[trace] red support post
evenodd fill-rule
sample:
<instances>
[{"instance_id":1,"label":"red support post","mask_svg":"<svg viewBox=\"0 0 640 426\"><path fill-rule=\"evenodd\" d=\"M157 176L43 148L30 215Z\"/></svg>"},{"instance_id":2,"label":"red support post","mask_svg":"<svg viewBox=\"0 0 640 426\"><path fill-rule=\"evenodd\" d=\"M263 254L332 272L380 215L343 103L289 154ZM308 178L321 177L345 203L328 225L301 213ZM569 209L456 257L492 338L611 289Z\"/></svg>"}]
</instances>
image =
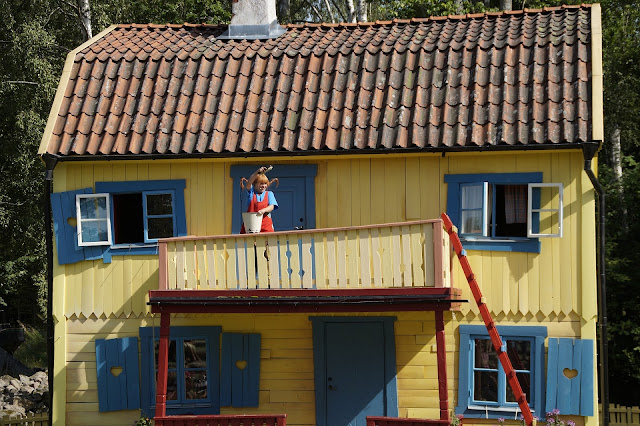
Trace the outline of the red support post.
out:
<instances>
[{"instance_id":1,"label":"red support post","mask_svg":"<svg viewBox=\"0 0 640 426\"><path fill-rule=\"evenodd\" d=\"M439 391L440 411L440 420L449 420L448 388L447 383L447 372L446 347L443 311L439 310L435 312L436 339L437 349L438 384Z\"/></svg>"},{"instance_id":2,"label":"red support post","mask_svg":"<svg viewBox=\"0 0 640 426\"><path fill-rule=\"evenodd\" d=\"M158 361L158 372L156 390L156 402L155 417L166 417L166 412L167 383L168 377L168 362L169 342L170 320L170 313L161 313L160 330Z\"/></svg>"}]
</instances>

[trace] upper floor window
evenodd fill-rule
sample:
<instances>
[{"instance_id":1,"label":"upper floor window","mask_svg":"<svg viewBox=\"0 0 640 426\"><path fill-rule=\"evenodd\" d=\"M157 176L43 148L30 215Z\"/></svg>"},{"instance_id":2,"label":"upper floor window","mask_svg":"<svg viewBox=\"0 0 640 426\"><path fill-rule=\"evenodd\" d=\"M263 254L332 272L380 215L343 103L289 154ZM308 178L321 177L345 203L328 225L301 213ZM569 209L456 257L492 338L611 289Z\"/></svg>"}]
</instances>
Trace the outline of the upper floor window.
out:
<instances>
[{"instance_id":1,"label":"upper floor window","mask_svg":"<svg viewBox=\"0 0 640 426\"><path fill-rule=\"evenodd\" d=\"M456 408L456 414L463 414L467 417L493 418L514 416L518 412L519 407L485 326L479 325L461 325L459 329L460 333L459 384L459 404ZM522 389L533 412L540 417L544 414L543 399L544 375L544 340L547 334L546 327L530 326L497 326L504 348L508 355Z\"/></svg>"},{"instance_id":2,"label":"upper floor window","mask_svg":"<svg viewBox=\"0 0 640 426\"><path fill-rule=\"evenodd\" d=\"M187 232L184 196L186 180L156 180L147 181L95 182L95 192L90 188L52 194L51 198L59 264L65 264L85 260L103 258L105 262L109 262L112 254L157 254L157 239L178 236L185 236Z\"/></svg>"},{"instance_id":3,"label":"upper floor window","mask_svg":"<svg viewBox=\"0 0 640 426\"><path fill-rule=\"evenodd\" d=\"M562 237L562 184L552 183L542 183L542 173L515 173L513 174L481 174L445 175L445 181L448 185L447 211L454 224L458 226L461 238L465 243L465 248L485 250L539 252L540 248L538 237Z\"/></svg>"}]
</instances>

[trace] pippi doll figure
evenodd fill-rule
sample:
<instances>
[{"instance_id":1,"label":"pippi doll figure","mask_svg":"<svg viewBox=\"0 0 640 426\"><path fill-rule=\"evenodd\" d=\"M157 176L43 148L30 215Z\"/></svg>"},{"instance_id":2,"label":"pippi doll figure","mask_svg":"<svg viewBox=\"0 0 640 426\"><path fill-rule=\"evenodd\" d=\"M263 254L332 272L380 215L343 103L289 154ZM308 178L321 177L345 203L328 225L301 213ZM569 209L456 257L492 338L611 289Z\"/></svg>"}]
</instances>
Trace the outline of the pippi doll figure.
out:
<instances>
[{"instance_id":1,"label":"pippi doll figure","mask_svg":"<svg viewBox=\"0 0 640 426\"><path fill-rule=\"evenodd\" d=\"M241 184L242 188L247 190L248 194L248 205L245 212L255 212L262 215L262 222L260 232L274 232L273 223L269 213L278 208L278 204L273 192L267 190L271 184L276 183L278 186L278 179L269 180L265 173L272 169L271 165L270 167L261 167L252 174L249 179L241 178ZM244 223L240 231L241 234L246 233Z\"/></svg>"}]
</instances>

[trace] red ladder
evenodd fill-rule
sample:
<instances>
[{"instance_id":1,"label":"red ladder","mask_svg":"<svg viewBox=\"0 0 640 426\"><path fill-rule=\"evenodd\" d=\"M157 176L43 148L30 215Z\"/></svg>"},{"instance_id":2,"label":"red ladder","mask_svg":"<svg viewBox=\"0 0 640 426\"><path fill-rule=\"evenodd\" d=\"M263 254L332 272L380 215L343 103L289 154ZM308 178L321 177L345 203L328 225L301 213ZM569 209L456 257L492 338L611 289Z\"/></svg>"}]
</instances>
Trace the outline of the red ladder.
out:
<instances>
[{"instance_id":1,"label":"red ladder","mask_svg":"<svg viewBox=\"0 0 640 426\"><path fill-rule=\"evenodd\" d=\"M529 407L525 394L522 390L515 371L510 361L494 322L485 303L477 282L472 271L461 242L448 215L444 212L441 216L446 230L449 235L454 250L461 264L463 271L487 329L495 350L505 372L507 378L527 425L533 425L533 416Z\"/></svg>"}]
</instances>

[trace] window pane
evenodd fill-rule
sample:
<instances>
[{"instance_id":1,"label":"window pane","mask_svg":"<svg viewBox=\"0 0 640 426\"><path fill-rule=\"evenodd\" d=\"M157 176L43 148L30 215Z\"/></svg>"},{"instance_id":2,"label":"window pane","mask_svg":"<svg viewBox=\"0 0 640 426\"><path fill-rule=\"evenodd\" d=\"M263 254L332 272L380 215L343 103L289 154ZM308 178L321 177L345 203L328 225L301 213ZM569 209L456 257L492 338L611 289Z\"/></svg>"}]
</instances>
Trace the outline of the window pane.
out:
<instances>
[{"instance_id":1,"label":"window pane","mask_svg":"<svg viewBox=\"0 0 640 426\"><path fill-rule=\"evenodd\" d=\"M532 398L530 391L530 373L516 373L522 390L526 395L528 401L531 402ZM512 390L508 382L506 384L506 402L517 402Z\"/></svg>"},{"instance_id":2,"label":"window pane","mask_svg":"<svg viewBox=\"0 0 640 426\"><path fill-rule=\"evenodd\" d=\"M168 373L167 390L167 400L177 400L177 375L176 371L169 371Z\"/></svg>"},{"instance_id":3,"label":"window pane","mask_svg":"<svg viewBox=\"0 0 640 426\"><path fill-rule=\"evenodd\" d=\"M106 219L107 215L106 208L106 197L92 197L88 198L79 198L81 220L82 219Z\"/></svg>"},{"instance_id":4,"label":"window pane","mask_svg":"<svg viewBox=\"0 0 640 426\"><path fill-rule=\"evenodd\" d=\"M508 340L507 343L507 350L509 358L515 370L530 370L530 341L518 340Z\"/></svg>"},{"instance_id":5,"label":"window pane","mask_svg":"<svg viewBox=\"0 0 640 426\"><path fill-rule=\"evenodd\" d=\"M461 186L462 204L462 209L482 209L483 205L483 185L475 185L471 186Z\"/></svg>"},{"instance_id":6,"label":"window pane","mask_svg":"<svg viewBox=\"0 0 640 426\"><path fill-rule=\"evenodd\" d=\"M170 340L168 359L168 369L176 369L176 340ZM155 342L155 356L156 366L157 368L158 360L159 346L159 342L157 339Z\"/></svg>"},{"instance_id":7,"label":"window pane","mask_svg":"<svg viewBox=\"0 0 640 426\"><path fill-rule=\"evenodd\" d=\"M495 211L496 223L495 236L502 237L526 237L528 194L527 185L496 185L496 200Z\"/></svg>"},{"instance_id":8,"label":"window pane","mask_svg":"<svg viewBox=\"0 0 640 426\"><path fill-rule=\"evenodd\" d=\"M206 341L202 339L203 340L184 340L184 364L185 368L206 368Z\"/></svg>"},{"instance_id":9,"label":"window pane","mask_svg":"<svg viewBox=\"0 0 640 426\"><path fill-rule=\"evenodd\" d=\"M185 371L185 383L186 399L192 400L195 399L207 399L207 379L205 370L198 370L194 371Z\"/></svg>"},{"instance_id":10,"label":"window pane","mask_svg":"<svg viewBox=\"0 0 640 426\"><path fill-rule=\"evenodd\" d=\"M461 233L466 234L483 234L482 221L482 210L473 210L471 211L462 211L462 228Z\"/></svg>"},{"instance_id":11,"label":"window pane","mask_svg":"<svg viewBox=\"0 0 640 426\"><path fill-rule=\"evenodd\" d=\"M142 193L130 193L128 194L115 194L112 196L113 200L114 224L114 238L116 244L123 244L144 243L144 227L142 201Z\"/></svg>"},{"instance_id":12,"label":"window pane","mask_svg":"<svg viewBox=\"0 0 640 426\"><path fill-rule=\"evenodd\" d=\"M169 237L174 237L173 228L173 218L169 217L170 218L148 218L148 239L155 239Z\"/></svg>"},{"instance_id":13,"label":"window pane","mask_svg":"<svg viewBox=\"0 0 640 426\"><path fill-rule=\"evenodd\" d=\"M98 242L108 242L108 224L106 220L93 220L86 222L81 222L80 227L81 225L82 241L83 243Z\"/></svg>"},{"instance_id":14,"label":"window pane","mask_svg":"<svg viewBox=\"0 0 640 426\"><path fill-rule=\"evenodd\" d=\"M172 197L170 193L165 194L146 194L147 210L147 215L161 215L172 214Z\"/></svg>"},{"instance_id":15,"label":"window pane","mask_svg":"<svg viewBox=\"0 0 640 426\"><path fill-rule=\"evenodd\" d=\"M474 395L473 399L477 401L490 401L497 402L498 388L498 372L474 371Z\"/></svg>"},{"instance_id":16,"label":"window pane","mask_svg":"<svg viewBox=\"0 0 640 426\"><path fill-rule=\"evenodd\" d=\"M496 353L490 340L486 339L475 339L475 368L498 369L498 357Z\"/></svg>"}]
</instances>

